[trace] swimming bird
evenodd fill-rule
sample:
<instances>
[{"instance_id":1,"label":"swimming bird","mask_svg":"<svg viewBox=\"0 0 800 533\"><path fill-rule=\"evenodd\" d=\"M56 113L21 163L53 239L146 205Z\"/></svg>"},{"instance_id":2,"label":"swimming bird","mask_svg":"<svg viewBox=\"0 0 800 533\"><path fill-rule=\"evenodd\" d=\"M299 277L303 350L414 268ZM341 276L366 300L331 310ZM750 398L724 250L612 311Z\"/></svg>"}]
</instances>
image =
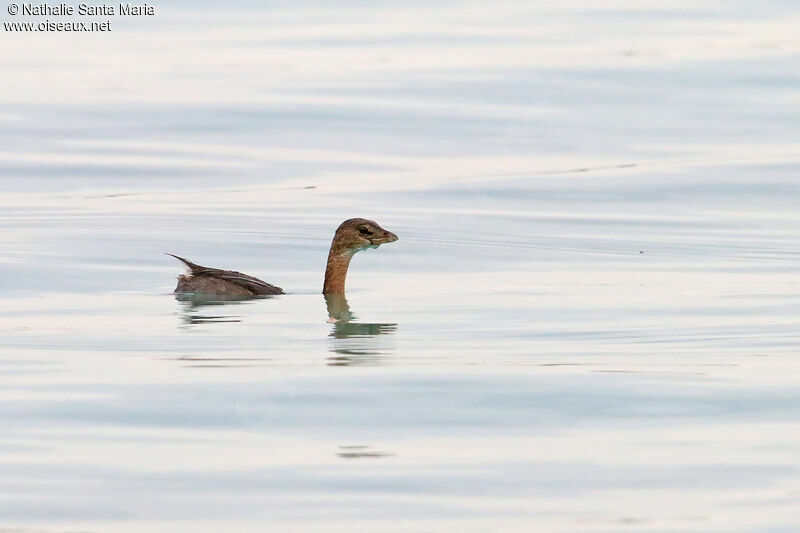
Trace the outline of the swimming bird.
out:
<instances>
[{"instance_id":1,"label":"swimming bird","mask_svg":"<svg viewBox=\"0 0 800 533\"><path fill-rule=\"evenodd\" d=\"M395 234L384 229L374 221L361 218L347 219L340 224L335 233L329 251L322 292L326 295L339 294L343 295L345 290L345 281L350 261L356 252L399 240ZM183 262L189 269L188 275L179 275L175 293L193 293L240 297L283 294L283 289L254 277L239 272L205 267L173 254L167 254Z\"/></svg>"}]
</instances>

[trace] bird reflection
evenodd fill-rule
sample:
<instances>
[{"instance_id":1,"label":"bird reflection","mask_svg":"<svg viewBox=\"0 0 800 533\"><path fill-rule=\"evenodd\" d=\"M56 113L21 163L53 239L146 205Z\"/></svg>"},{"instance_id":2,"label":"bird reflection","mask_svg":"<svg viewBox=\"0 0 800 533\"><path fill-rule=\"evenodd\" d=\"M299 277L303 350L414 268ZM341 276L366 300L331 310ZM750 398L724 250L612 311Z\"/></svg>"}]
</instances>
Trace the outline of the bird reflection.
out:
<instances>
[{"instance_id":1,"label":"bird reflection","mask_svg":"<svg viewBox=\"0 0 800 533\"><path fill-rule=\"evenodd\" d=\"M329 294L325 296L329 318L328 322L333 324L332 332L328 335L333 339L333 346L331 350L336 354L328 358L328 366L368 366L379 365L383 363L382 356L388 351L381 345L385 343L380 336L393 334L397 327L397 323L360 323L350 309L346 298L341 294Z\"/></svg>"},{"instance_id":2,"label":"bird reflection","mask_svg":"<svg viewBox=\"0 0 800 533\"><path fill-rule=\"evenodd\" d=\"M248 303L247 300L252 300L252 297L248 298L214 295L192 294L185 293L175 295L176 300L181 303L181 320L186 328L195 325L213 323L222 323L241 322L241 316L221 312L224 306L240 305ZM214 314L215 307L219 312ZM230 310L229 307L224 310Z\"/></svg>"}]
</instances>

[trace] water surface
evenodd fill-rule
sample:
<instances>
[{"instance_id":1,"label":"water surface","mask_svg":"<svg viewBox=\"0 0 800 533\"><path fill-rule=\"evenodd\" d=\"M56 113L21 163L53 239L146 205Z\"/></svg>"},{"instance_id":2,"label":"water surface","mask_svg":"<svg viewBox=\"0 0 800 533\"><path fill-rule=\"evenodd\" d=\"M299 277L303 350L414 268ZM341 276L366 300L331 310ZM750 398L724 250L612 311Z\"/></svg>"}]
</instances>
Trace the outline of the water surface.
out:
<instances>
[{"instance_id":1,"label":"water surface","mask_svg":"<svg viewBox=\"0 0 800 533\"><path fill-rule=\"evenodd\" d=\"M290 3L159 6L155 19L122 21L112 34L2 34L0 123L0 529L28 531L699 531L794 532L800 495L800 360L800 232L797 100L800 10L791 2L703 6L677 0L633 9L623 2L493 3L442 2L408 5L390 1L373 4ZM349 322L330 323L321 287L327 248L337 223L354 215L374 219L401 237L398 242L355 256L348 281ZM287 295L242 302L177 301L171 293L181 267L163 252L256 275L287 289Z\"/></svg>"}]
</instances>

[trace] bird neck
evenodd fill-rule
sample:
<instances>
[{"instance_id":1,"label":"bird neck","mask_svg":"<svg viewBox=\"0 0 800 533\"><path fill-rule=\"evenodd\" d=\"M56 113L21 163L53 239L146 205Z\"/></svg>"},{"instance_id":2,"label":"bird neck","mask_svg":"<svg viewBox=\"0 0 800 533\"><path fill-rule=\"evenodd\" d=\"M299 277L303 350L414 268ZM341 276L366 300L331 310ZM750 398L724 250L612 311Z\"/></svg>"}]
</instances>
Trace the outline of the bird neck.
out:
<instances>
[{"instance_id":1,"label":"bird neck","mask_svg":"<svg viewBox=\"0 0 800 533\"><path fill-rule=\"evenodd\" d=\"M323 294L339 294L344 295L345 289L345 282L349 264L353 254L348 252L342 253L335 253L332 248L329 253L325 275L323 290Z\"/></svg>"}]
</instances>

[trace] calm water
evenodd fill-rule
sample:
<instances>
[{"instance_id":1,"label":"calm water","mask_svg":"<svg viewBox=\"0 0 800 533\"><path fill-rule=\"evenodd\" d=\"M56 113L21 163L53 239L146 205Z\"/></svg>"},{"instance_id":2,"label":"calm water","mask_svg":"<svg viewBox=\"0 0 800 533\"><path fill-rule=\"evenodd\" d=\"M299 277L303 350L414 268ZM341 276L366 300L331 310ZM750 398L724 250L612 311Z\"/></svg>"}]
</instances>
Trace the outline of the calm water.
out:
<instances>
[{"instance_id":1,"label":"calm water","mask_svg":"<svg viewBox=\"0 0 800 533\"><path fill-rule=\"evenodd\" d=\"M309 531L795 532L800 514L800 97L800 9L795 2L667 2L633 8L626 2L365 3L171 4L150 19L118 20L112 34L2 34L0 110L0 531L134 532ZM337 223L354 215L372 218L399 235L399 242L356 255L347 284L352 323L330 324L320 289L328 245ZM286 288L286 296L232 303L178 301L171 292L181 267L163 251L253 274Z\"/></svg>"}]
</instances>

